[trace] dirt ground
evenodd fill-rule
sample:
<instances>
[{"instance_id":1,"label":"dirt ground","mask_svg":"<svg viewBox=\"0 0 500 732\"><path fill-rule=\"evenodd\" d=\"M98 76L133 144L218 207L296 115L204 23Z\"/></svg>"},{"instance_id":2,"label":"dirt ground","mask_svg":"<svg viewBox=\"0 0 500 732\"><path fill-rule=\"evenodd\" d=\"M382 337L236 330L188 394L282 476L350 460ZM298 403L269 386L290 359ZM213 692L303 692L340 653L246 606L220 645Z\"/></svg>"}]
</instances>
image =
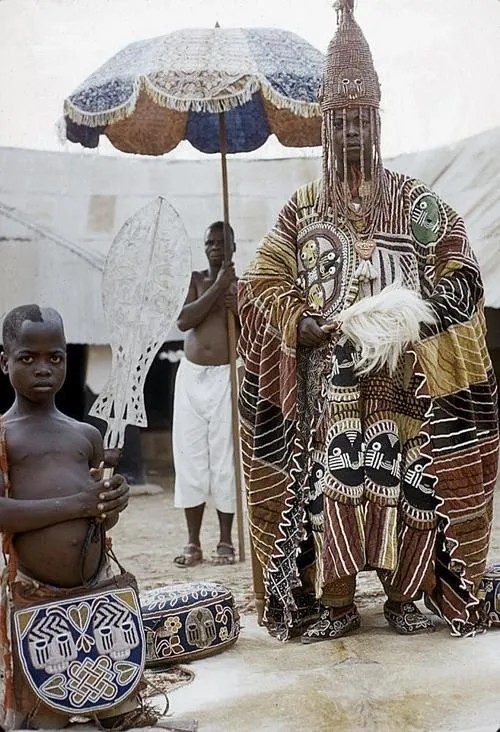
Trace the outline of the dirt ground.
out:
<instances>
[{"instance_id":1,"label":"dirt ground","mask_svg":"<svg viewBox=\"0 0 500 732\"><path fill-rule=\"evenodd\" d=\"M218 541L218 523L215 508L207 506L204 516L201 537L204 560L202 564L191 568L179 568L173 562L174 557L180 553L187 540L184 512L180 509L175 509L173 503L173 477L160 477L156 475L148 477L152 483L161 484L163 491L150 495L132 495L127 509L122 515L118 524L112 532L114 550L120 562L137 577L141 591L176 583L203 581L221 582L230 588L241 611L250 611L253 607L253 598L250 560L247 556L244 562L237 562L230 566L214 566L210 561ZM236 521L232 539L237 547ZM246 555L248 555L248 536L245 540Z\"/></svg>"},{"instance_id":2,"label":"dirt ground","mask_svg":"<svg viewBox=\"0 0 500 732\"><path fill-rule=\"evenodd\" d=\"M452 639L443 624L438 621L435 634L405 640L390 631L382 616L383 594L375 572L360 573L356 602L362 613L362 626L359 632L337 642L308 646L298 643L280 644L257 626L253 603L250 560L227 567L214 567L209 561L218 539L216 510L207 507L202 534L202 546L207 560L201 565L188 569L177 568L172 561L186 539L183 511L173 508L173 485L171 479L160 480L164 489L158 494L132 496L129 507L114 531L116 553L125 566L136 574L142 590L175 583L205 580L221 581L231 589L242 614L242 631L238 643L225 653L189 664L195 679L169 696L172 720L196 720L203 732L254 732L258 729L275 732L329 732L334 728L340 732L368 731L397 732L401 730L457 732L486 732L499 728L498 676L499 664L497 645L489 634L474 639L474 651L470 654L460 640ZM497 509L489 560L500 561L500 509ZM500 494L497 489L497 504L500 508Z\"/></svg>"},{"instance_id":3,"label":"dirt ground","mask_svg":"<svg viewBox=\"0 0 500 732\"><path fill-rule=\"evenodd\" d=\"M212 581L221 582L230 588L241 613L254 611L250 560L248 554L248 537L246 536L246 560L231 566L213 566L210 559L218 540L218 524L215 509L207 505L202 530L202 547L204 554L204 563L192 568L179 568L172 562L187 540L183 511L173 507L173 478L150 477L151 481L162 485L163 491L152 495L133 495L117 526L112 532L115 551L120 562L137 576L141 590L154 588L169 584L199 581ZM382 600L383 592L374 572L365 572L359 577L356 601L359 607L366 607ZM497 507L489 557L490 563L500 562L500 484L497 488ZM237 545L236 526L232 539Z\"/></svg>"}]
</instances>

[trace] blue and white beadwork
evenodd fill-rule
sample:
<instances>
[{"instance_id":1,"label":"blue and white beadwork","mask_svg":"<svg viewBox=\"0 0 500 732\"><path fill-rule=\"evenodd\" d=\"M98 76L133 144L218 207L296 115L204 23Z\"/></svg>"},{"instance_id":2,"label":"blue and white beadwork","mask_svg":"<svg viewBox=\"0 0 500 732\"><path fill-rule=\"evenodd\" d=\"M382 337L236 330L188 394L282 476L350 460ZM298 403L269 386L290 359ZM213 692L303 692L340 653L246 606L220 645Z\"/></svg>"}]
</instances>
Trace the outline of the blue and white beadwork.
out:
<instances>
[{"instance_id":1,"label":"blue and white beadwork","mask_svg":"<svg viewBox=\"0 0 500 732\"><path fill-rule=\"evenodd\" d=\"M141 594L141 603L146 640L146 666L155 666L193 660L220 652L236 642L240 632L239 614L234 604L233 596L229 589L222 585L214 583L191 583L168 586L149 591Z\"/></svg>"},{"instance_id":2,"label":"blue and white beadwork","mask_svg":"<svg viewBox=\"0 0 500 732\"><path fill-rule=\"evenodd\" d=\"M483 605L484 614L488 621L492 625L500 625L500 563L496 563L487 568L484 575L478 591L478 596Z\"/></svg>"},{"instance_id":3,"label":"blue and white beadwork","mask_svg":"<svg viewBox=\"0 0 500 732\"><path fill-rule=\"evenodd\" d=\"M138 597L131 588L103 592L75 599L60 600L14 612L14 628L18 654L27 681L34 692L48 706L72 715L94 712L117 705L131 694L141 679L145 658L145 642Z\"/></svg>"}]
</instances>

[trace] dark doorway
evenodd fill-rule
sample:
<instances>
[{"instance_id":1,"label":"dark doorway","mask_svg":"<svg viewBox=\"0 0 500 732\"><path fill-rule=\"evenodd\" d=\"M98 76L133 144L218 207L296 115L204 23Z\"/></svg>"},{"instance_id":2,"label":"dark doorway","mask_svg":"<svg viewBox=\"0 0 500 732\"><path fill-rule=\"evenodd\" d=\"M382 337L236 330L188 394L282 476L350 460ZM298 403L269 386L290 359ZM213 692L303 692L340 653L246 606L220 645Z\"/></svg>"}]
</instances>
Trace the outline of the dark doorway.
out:
<instances>
[{"instance_id":1,"label":"dark doorway","mask_svg":"<svg viewBox=\"0 0 500 732\"><path fill-rule=\"evenodd\" d=\"M485 312L487 328L487 345L491 358L497 381L500 383L500 310L492 308L485 308Z\"/></svg>"},{"instance_id":2,"label":"dark doorway","mask_svg":"<svg viewBox=\"0 0 500 732\"><path fill-rule=\"evenodd\" d=\"M176 374L179 363L177 353L183 349L183 341L171 341L162 345L151 366L146 379L144 391L146 411L148 419L148 429L155 430L170 431L172 427L174 392Z\"/></svg>"},{"instance_id":3,"label":"dark doorway","mask_svg":"<svg viewBox=\"0 0 500 732\"><path fill-rule=\"evenodd\" d=\"M69 344L67 347L67 373L65 382L56 399L57 406L64 413L71 417L80 421L83 420L85 413L85 398L84 391L86 370L87 354L87 346L80 344Z\"/></svg>"}]
</instances>

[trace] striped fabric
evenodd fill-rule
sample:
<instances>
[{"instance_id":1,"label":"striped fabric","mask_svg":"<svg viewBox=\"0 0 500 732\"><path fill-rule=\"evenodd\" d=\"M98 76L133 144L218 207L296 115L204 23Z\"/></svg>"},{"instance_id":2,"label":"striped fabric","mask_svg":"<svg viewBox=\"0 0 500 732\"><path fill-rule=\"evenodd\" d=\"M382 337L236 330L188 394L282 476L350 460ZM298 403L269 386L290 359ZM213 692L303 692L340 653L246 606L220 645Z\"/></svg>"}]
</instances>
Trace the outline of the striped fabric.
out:
<instances>
[{"instance_id":1,"label":"striped fabric","mask_svg":"<svg viewBox=\"0 0 500 732\"><path fill-rule=\"evenodd\" d=\"M296 618L298 589L328 595L330 587L364 569L377 569L392 597L413 597L424 591L429 604L449 622L453 634L473 633L480 625L476 591L486 565L498 455L497 390L486 345L481 277L460 217L421 182L385 170L390 212L380 216L373 238L377 245L371 260L378 277L365 284L355 275L360 261L354 246L357 236L353 222L340 216L336 226L328 216L321 220L316 213L319 182L300 188L283 208L273 230L262 240L256 258L240 282L241 355L246 367L240 397L244 470L248 492L250 529L256 553L263 569L266 598L265 621L271 631L276 627L290 631ZM359 297L370 297L395 280L417 291L433 305L437 325L422 327L421 341L403 355L392 377L384 369L360 379L355 370L357 351L344 337L317 349L302 349L296 342L297 322L307 313L332 318Z\"/></svg>"}]
</instances>

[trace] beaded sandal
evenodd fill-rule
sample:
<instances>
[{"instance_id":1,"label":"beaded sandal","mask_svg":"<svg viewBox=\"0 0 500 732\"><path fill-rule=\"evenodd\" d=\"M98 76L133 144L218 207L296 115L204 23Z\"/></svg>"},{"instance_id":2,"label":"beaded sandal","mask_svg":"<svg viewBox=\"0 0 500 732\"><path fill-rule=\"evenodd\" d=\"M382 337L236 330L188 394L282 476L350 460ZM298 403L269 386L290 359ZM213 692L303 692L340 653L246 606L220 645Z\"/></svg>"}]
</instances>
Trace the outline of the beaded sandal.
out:
<instances>
[{"instance_id":1,"label":"beaded sandal","mask_svg":"<svg viewBox=\"0 0 500 732\"><path fill-rule=\"evenodd\" d=\"M413 602L406 602L400 603L400 611L398 612L388 605L388 601L384 605L384 616L391 628L402 635L412 635L434 631L435 627L431 619L422 613Z\"/></svg>"},{"instance_id":2,"label":"beaded sandal","mask_svg":"<svg viewBox=\"0 0 500 732\"><path fill-rule=\"evenodd\" d=\"M321 611L319 620L310 626L301 636L301 642L306 644L336 639L342 637L348 633L360 627L360 616L354 604L346 608L343 613L337 614L338 608L323 607Z\"/></svg>"}]
</instances>

